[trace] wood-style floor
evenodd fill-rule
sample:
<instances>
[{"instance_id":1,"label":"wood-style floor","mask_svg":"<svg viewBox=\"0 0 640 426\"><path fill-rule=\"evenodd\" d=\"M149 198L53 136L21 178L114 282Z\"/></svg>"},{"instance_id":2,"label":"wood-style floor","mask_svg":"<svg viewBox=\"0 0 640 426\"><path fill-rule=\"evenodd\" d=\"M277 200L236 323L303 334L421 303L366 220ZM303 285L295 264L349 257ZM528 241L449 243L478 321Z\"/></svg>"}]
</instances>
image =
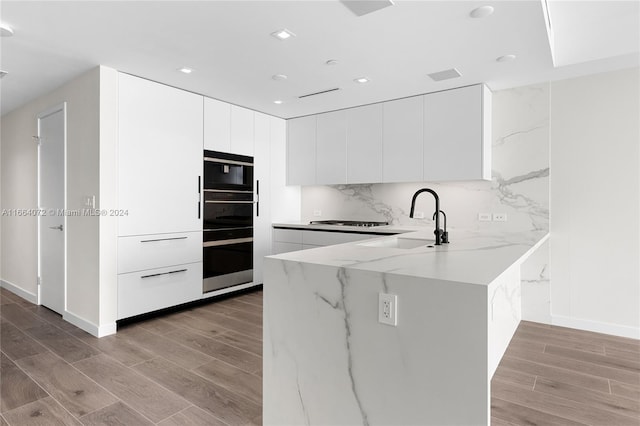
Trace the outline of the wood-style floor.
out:
<instances>
[{"instance_id":1,"label":"wood-style floor","mask_svg":"<svg viewBox=\"0 0 640 426\"><path fill-rule=\"evenodd\" d=\"M147 425L241 425L262 424L262 292L254 292L121 327L116 335L98 339L62 320L60 316L43 307L34 305L5 290L0 288L1 367L0 372L0 425L124 425L128 426Z\"/></svg>"},{"instance_id":2,"label":"wood-style floor","mask_svg":"<svg viewBox=\"0 0 640 426\"><path fill-rule=\"evenodd\" d=\"M97 339L73 326L48 309L34 305L1 288L0 293L1 364L0 373L0 425L182 425L241 425L261 423L262 375L262 291L252 292L122 327L116 335ZM640 425L640 341L522 321L492 381L492 425Z\"/></svg>"}]
</instances>

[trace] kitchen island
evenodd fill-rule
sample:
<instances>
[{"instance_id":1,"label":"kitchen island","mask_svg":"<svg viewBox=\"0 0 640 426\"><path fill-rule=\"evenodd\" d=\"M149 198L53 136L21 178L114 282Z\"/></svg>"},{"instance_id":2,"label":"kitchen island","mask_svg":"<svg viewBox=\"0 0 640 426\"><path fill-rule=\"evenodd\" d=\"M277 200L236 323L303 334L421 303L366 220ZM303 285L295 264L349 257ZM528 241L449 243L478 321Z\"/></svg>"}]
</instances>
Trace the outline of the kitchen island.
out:
<instances>
[{"instance_id":1,"label":"kitchen island","mask_svg":"<svg viewBox=\"0 0 640 426\"><path fill-rule=\"evenodd\" d=\"M264 286L263 417L265 425L321 424L326 425L431 425L490 424L490 380L520 320L520 264L548 238L547 232L496 234L450 231L452 244L433 246L433 231L428 230L282 254L265 258ZM397 327L378 322L379 293L397 295Z\"/></svg>"}]
</instances>

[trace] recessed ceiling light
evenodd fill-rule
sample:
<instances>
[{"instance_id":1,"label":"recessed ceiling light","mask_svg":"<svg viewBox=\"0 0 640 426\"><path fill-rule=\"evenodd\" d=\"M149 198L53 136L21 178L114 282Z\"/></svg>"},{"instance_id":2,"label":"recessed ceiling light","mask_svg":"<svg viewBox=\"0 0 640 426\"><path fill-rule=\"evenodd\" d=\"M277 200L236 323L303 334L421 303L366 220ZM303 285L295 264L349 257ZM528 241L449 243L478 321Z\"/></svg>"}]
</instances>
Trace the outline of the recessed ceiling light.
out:
<instances>
[{"instance_id":1,"label":"recessed ceiling light","mask_svg":"<svg viewBox=\"0 0 640 426\"><path fill-rule=\"evenodd\" d=\"M497 62L510 62L515 60L516 59L516 55L510 54L502 56L501 56L497 58L496 59Z\"/></svg>"},{"instance_id":2,"label":"recessed ceiling light","mask_svg":"<svg viewBox=\"0 0 640 426\"><path fill-rule=\"evenodd\" d=\"M472 18L483 18L493 14L494 10L495 9L491 6L482 6L472 10L469 14Z\"/></svg>"},{"instance_id":3,"label":"recessed ceiling light","mask_svg":"<svg viewBox=\"0 0 640 426\"><path fill-rule=\"evenodd\" d=\"M332 59L325 61L325 63L326 65L331 66L336 65L338 64L338 60Z\"/></svg>"},{"instance_id":4,"label":"recessed ceiling light","mask_svg":"<svg viewBox=\"0 0 640 426\"><path fill-rule=\"evenodd\" d=\"M283 41L296 36L294 33L286 29L281 29L270 34L274 37L278 39Z\"/></svg>"},{"instance_id":5,"label":"recessed ceiling light","mask_svg":"<svg viewBox=\"0 0 640 426\"><path fill-rule=\"evenodd\" d=\"M281 100L276 100L272 103L279 105L283 103L283 101Z\"/></svg>"},{"instance_id":6,"label":"recessed ceiling light","mask_svg":"<svg viewBox=\"0 0 640 426\"><path fill-rule=\"evenodd\" d=\"M277 74L272 76L272 79L276 81L283 81L288 79L288 76L283 74Z\"/></svg>"},{"instance_id":7,"label":"recessed ceiling light","mask_svg":"<svg viewBox=\"0 0 640 426\"><path fill-rule=\"evenodd\" d=\"M457 78L461 76L460 72L457 69L453 68L429 74L428 75L432 80L436 81L440 81L448 79Z\"/></svg>"},{"instance_id":8,"label":"recessed ceiling light","mask_svg":"<svg viewBox=\"0 0 640 426\"><path fill-rule=\"evenodd\" d=\"M189 74L193 72L193 69L186 67L182 67L177 70L185 74Z\"/></svg>"},{"instance_id":9,"label":"recessed ceiling light","mask_svg":"<svg viewBox=\"0 0 640 426\"><path fill-rule=\"evenodd\" d=\"M371 80L365 77L361 77L359 78L354 79L355 82L360 83L367 83Z\"/></svg>"},{"instance_id":10,"label":"recessed ceiling light","mask_svg":"<svg viewBox=\"0 0 640 426\"><path fill-rule=\"evenodd\" d=\"M12 28L4 24L0 24L0 37L10 37L14 35L14 32Z\"/></svg>"}]
</instances>

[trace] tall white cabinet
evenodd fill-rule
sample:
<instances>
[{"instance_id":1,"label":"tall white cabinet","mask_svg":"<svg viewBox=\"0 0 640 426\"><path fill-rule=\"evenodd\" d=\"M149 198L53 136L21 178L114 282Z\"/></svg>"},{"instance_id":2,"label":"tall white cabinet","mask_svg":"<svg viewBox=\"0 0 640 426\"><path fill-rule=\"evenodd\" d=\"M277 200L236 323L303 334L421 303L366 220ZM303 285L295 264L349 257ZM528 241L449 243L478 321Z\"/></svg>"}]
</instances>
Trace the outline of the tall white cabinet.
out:
<instances>
[{"instance_id":1,"label":"tall white cabinet","mask_svg":"<svg viewBox=\"0 0 640 426\"><path fill-rule=\"evenodd\" d=\"M202 293L202 225L200 201L202 166L203 118L203 97L125 74L119 74L118 121L118 206L122 214L119 218L118 231L118 320L197 299Z\"/></svg>"},{"instance_id":2,"label":"tall white cabinet","mask_svg":"<svg viewBox=\"0 0 640 426\"><path fill-rule=\"evenodd\" d=\"M199 180L202 174L203 97L125 74L120 74L119 85L119 116L118 179L119 207L129 213L119 218L119 236L198 231L202 229L199 211Z\"/></svg>"}]
</instances>

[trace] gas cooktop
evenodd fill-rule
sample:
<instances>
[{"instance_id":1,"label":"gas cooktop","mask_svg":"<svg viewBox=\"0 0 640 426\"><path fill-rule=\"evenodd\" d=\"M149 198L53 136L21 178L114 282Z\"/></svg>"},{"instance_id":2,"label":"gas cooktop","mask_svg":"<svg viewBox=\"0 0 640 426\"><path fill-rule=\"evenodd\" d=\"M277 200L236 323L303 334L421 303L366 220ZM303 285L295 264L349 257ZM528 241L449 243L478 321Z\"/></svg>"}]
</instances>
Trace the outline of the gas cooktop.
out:
<instances>
[{"instance_id":1,"label":"gas cooktop","mask_svg":"<svg viewBox=\"0 0 640 426\"><path fill-rule=\"evenodd\" d=\"M345 226L368 227L384 226L390 224L387 222L365 221L334 220L323 220L321 221L311 221L309 225L324 225Z\"/></svg>"}]
</instances>

